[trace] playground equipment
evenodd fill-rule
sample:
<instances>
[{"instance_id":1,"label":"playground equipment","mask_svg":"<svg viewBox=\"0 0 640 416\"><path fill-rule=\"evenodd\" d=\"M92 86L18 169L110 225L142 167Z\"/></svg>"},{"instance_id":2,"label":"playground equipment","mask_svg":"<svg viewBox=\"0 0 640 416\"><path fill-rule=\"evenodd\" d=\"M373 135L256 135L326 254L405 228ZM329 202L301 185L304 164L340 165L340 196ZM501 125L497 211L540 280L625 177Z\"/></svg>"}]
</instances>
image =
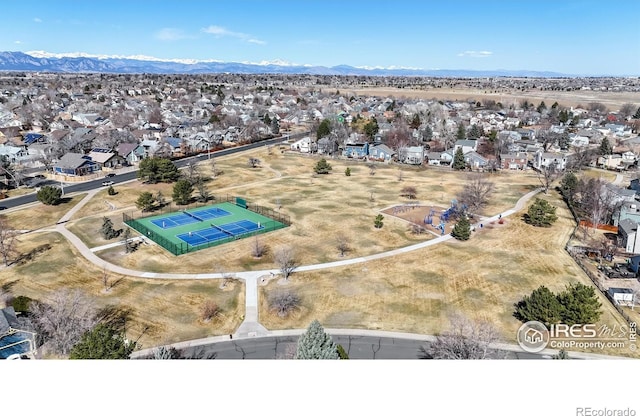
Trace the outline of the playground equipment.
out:
<instances>
[{"instance_id":1,"label":"playground equipment","mask_svg":"<svg viewBox=\"0 0 640 416\"><path fill-rule=\"evenodd\" d=\"M441 230L441 235L444 235L445 233L445 223L443 222L441 222L436 228Z\"/></svg>"},{"instance_id":2,"label":"playground equipment","mask_svg":"<svg viewBox=\"0 0 640 416\"><path fill-rule=\"evenodd\" d=\"M428 225L429 225L433 224L433 215L435 214L435 210L433 209L431 209L430 212L426 218L425 216L424 223Z\"/></svg>"}]
</instances>

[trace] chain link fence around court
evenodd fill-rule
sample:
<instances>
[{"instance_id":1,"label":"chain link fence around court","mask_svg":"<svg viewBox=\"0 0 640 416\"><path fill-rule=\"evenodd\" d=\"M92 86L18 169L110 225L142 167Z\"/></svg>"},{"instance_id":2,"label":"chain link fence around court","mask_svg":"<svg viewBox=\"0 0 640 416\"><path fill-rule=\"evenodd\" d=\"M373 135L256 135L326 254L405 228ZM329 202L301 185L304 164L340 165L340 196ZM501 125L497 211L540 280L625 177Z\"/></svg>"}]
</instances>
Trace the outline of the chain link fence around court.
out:
<instances>
[{"instance_id":1,"label":"chain link fence around court","mask_svg":"<svg viewBox=\"0 0 640 416\"><path fill-rule=\"evenodd\" d=\"M123 212L123 222L144 236L150 239L176 256L224 244L229 242L254 236L290 226L291 222L288 215L277 212L272 209L255 204L247 204L243 199L226 195L225 197L212 197L213 200L205 203L196 203L178 207L171 209L171 203L166 209L148 213L147 215L143 212L139 218L144 218L190 209L203 207L224 202L230 202L248 210L264 216L271 219L273 221L265 221L260 223L261 228L257 230L216 240L209 241L206 243L193 246L185 242L176 243L138 221L133 213L129 214ZM243 202L240 204L235 203L238 200Z\"/></svg>"}]
</instances>

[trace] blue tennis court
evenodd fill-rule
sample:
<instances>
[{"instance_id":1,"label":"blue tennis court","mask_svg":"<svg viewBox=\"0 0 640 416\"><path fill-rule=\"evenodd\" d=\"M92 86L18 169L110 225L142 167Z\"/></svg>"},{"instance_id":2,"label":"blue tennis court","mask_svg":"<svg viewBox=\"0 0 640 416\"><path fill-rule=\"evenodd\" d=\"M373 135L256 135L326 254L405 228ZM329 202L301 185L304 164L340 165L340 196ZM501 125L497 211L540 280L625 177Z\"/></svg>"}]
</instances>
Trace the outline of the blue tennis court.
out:
<instances>
[{"instance_id":1,"label":"blue tennis court","mask_svg":"<svg viewBox=\"0 0 640 416\"><path fill-rule=\"evenodd\" d=\"M208 243L209 242L219 240L230 237L230 235L222 231L212 227L207 229L180 234L175 236L185 242L191 246L196 246Z\"/></svg>"},{"instance_id":2,"label":"blue tennis court","mask_svg":"<svg viewBox=\"0 0 640 416\"><path fill-rule=\"evenodd\" d=\"M176 227L194 223L201 221L187 214L179 213L174 215L157 219L151 220L151 223L159 227L164 229Z\"/></svg>"},{"instance_id":3,"label":"blue tennis court","mask_svg":"<svg viewBox=\"0 0 640 416\"><path fill-rule=\"evenodd\" d=\"M264 227L257 223L247 220L242 220L235 222L216 226L220 229L230 234L235 235L239 235L250 232L255 231Z\"/></svg>"},{"instance_id":4,"label":"blue tennis court","mask_svg":"<svg viewBox=\"0 0 640 416\"><path fill-rule=\"evenodd\" d=\"M223 209L218 208L216 207L195 211L184 211L189 215L193 216L193 217L202 221L221 217L231 215L231 213Z\"/></svg>"}]
</instances>

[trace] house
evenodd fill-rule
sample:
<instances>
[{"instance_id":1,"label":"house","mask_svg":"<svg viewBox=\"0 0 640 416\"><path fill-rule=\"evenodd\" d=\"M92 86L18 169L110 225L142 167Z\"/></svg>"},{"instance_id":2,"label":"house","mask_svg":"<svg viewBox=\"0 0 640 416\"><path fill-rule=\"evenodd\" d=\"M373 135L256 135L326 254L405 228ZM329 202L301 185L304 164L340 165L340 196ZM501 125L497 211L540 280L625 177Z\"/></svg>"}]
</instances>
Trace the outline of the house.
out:
<instances>
[{"instance_id":1,"label":"house","mask_svg":"<svg viewBox=\"0 0 640 416\"><path fill-rule=\"evenodd\" d=\"M351 158L366 158L369 154L369 144L365 142L366 143L359 143L345 144L342 154L343 156Z\"/></svg>"},{"instance_id":2,"label":"house","mask_svg":"<svg viewBox=\"0 0 640 416\"><path fill-rule=\"evenodd\" d=\"M634 301L634 291L630 288L619 288L611 287L606 292L607 296L612 300L614 304L621 305L633 305Z\"/></svg>"},{"instance_id":3,"label":"house","mask_svg":"<svg viewBox=\"0 0 640 416\"><path fill-rule=\"evenodd\" d=\"M455 143L453 151L456 152L458 148L462 148L463 155L464 154L474 151L477 151L478 145L478 140L457 140Z\"/></svg>"},{"instance_id":4,"label":"house","mask_svg":"<svg viewBox=\"0 0 640 416\"><path fill-rule=\"evenodd\" d=\"M141 141L140 146L142 149L142 158L154 157L153 156L155 155L157 148L158 150L159 145L157 140L150 139L146 139Z\"/></svg>"},{"instance_id":5,"label":"house","mask_svg":"<svg viewBox=\"0 0 640 416\"><path fill-rule=\"evenodd\" d=\"M615 226L619 226L620 221L627 219L635 222L640 222L640 210L638 207L638 203L634 202L624 202L616 211L613 216L613 221Z\"/></svg>"},{"instance_id":6,"label":"house","mask_svg":"<svg viewBox=\"0 0 640 416\"><path fill-rule=\"evenodd\" d=\"M608 155L604 155L599 157L597 162L597 166L604 169L617 170L623 168L622 163L622 155L618 154L610 154Z\"/></svg>"},{"instance_id":7,"label":"house","mask_svg":"<svg viewBox=\"0 0 640 416\"><path fill-rule=\"evenodd\" d=\"M19 325L16 313L13 307L7 307L0 310L0 359L5 359L16 356L28 355L32 355L36 353L35 333L18 329Z\"/></svg>"},{"instance_id":8,"label":"house","mask_svg":"<svg viewBox=\"0 0 640 416\"><path fill-rule=\"evenodd\" d=\"M93 173L94 172L100 170L100 166L93 161L89 156L78 153L67 153L56 163L54 164L53 169L55 173L74 176L81 176Z\"/></svg>"},{"instance_id":9,"label":"house","mask_svg":"<svg viewBox=\"0 0 640 416\"><path fill-rule=\"evenodd\" d=\"M391 148L384 144L378 144L370 148L370 155L369 153L370 158L378 160L387 162L391 160L396 154Z\"/></svg>"},{"instance_id":10,"label":"house","mask_svg":"<svg viewBox=\"0 0 640 416\"><path fill-rule=\"evenodd\" d=\"M474 151L464 154L464 159L466 164L472 169L485 169L488 165L489 161L481 155Z\"/></svg>"},{"instance_id":11,"label":"house","mask_svg":"<svg viewBox=\"0 0 640 416\"><path fill-rule=\"evenodd\" d=\"M526 170L528 163L528 157L527 153L523 152L517 152L513 153L500 154L500 166L502 169L517 170Z\"/></svg>"},{"instance_id":12,"label":"house","mask_svg":"<svg viewBox=\"0 0 640 416\"><path fill-rule=\"evenodd\" d=\"M137 162L141 160L144 153L142 148L136 143L127 143L125 142L118 145L115 150L118 155L124 159L123 164L128 165L132 165Z\"/></svg>"},{"instance_id":13,"label":"house","mask_svg":"<svg viewBox=\"0 0 640 416\"><path fill-rule=\"evenodd\" d=\"M332 155L338 151L339 147L338 142L333 138L326 136L317 141L317 149L318 153L323 154Z\"/></svg>"},{"instance_id":14,"label":"house","mask_svg":"<svg viewBox=\"0 0 640 416\"><path fill-rule=\"evenodd\" d=\"M640 270L640 255L638 256L632 256L629 260L629 266L628 264L629 269L636 273L637 275Z\"/></svg>"},{"instance_id":15,"label":"house","mask_svg":"<svg viewBox=\"0 0 640 416\"><path fill-rule=\"evenodd\" d=\"M298 140L290 145L290 149L293 151L298 151L302 153L310 153L312 150L313 146L312 141L310 136L306 136Z\"/></svg>"},{"instance_id":16,"label":"house","mask_svg":"<svg viewBox=\"0 0 640 416\"><path fill-rule=\"evenodd\" d=\"M622 188L611 183L604 183L604 196L608 197L602 199L606 200L610 200L609 204L613 206L626 203L632 205L637 203L635 199L636 194L635 190Z\"/></svg>"},{"instance_id":17,"label":"house","mask_svg":"<svg viewBox=\"0 0 640 416\"><path fill-rule=\"evenodd\" d=\"M624 249L626 253L635 254L640 254L640 233L638 233L638 224L637 222L627 218L620 220L618 227L618 236L620 237L621 245Z\"/></svg>"},{"instance_id":18,"label":"house","mask_svg":"<svg viewBox=\"0 0 640 416\"><path fill-rule=\"evenodd\" d=\"M448 166L452 164L453 156L450 151L447 152L429 152L426 156L428 160L428 164L432 166Z\"/></svg>"},{"instance_id":19,"label":"house","mask_svg":"<svg viewBox=\"0 0 640 416\"><path fill-rule=\"evenodd\" d=\"M100 148L95 148L90 151L88 155L91 159L94 162L98 165L100 169L113 169L124 164L125 160L122 156L120 156L116 153L108 149Z\"/></svg>"},{"instance_id":20,"label":"house","mask_svg":"<svg viewBox=\"0 0 640 416\"><path fill-rule=\"evenodd\" d=\"M11 163L16 163L21 161L28 157L28 151L23 147L14 146L0 145L0 156L6 157L7 161Z\"/></svg>"},{"instance_id":21,"label":"house","mask_svg":"<svg viewBox=\"0 0 640 416\"><path fill-rule=\"evenodd\" d=\"M416 165L420 165L424 162L425 158L424 149L422 146L410 146L399 149L398 156L398 161L401 163Z\"/></svg>"},{"instance_id":22,"label":"house","mask_svg":"<svg viewBox=\"0 0 640 416\"><path fill-rule=\"evenodd\" d=\"M561 170L561 171L565 169L567 164L567 156L562 153L549 153L538 150L535 154L533 166L537 169L548 168L553 165L555 165L556 169Z\"/></svg>"}]
</instances>

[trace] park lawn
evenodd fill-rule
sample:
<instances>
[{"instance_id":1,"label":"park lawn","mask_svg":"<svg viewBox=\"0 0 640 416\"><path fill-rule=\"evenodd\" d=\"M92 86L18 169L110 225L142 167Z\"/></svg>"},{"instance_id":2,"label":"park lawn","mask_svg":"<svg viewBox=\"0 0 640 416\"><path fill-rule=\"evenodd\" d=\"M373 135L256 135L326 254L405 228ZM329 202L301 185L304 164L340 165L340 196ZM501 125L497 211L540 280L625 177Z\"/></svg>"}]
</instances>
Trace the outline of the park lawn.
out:
<instances>
[{"instance_id":1,"label":"park lawn","mask_svg":"<svg viewBox=\"0 0 640 416\"><path fill-rule=\"evenodd\" d=\"M44 228L55 225L62 217L87 195L83 193L74 195L70 197L63 197L61 203L57 205L46 205L38 202L23 209L4 214L10 226L18 230L34 230Z\"/></svg>"},{"instance_id":2,"label":"park lawn","mask_svg":"<svg viewBox=\"0 0 640 416\"><path fill-rule=\"evenodd\" d=\"M143 348L185 340L232 333L242 321L241 317L244 313L245 295L244 283L239 280L232 280L222 289L220 280L160 280L142 279L110 273L110 281L116 283L112 289L105 293L101 278L103 271L85 259L57 232L40 232L20 236L19 252L26 253L38 247L49 247L24 264L11 266L0 270L0 284L15 296L25 295L35 299L44 299L48 293L63 288L80 289L93 299L99 307L113 306L128 313L127 336L134 339L139 338ZM222 308L221 316L209 322L202 322L199 316L204 300L212 300Z\"/></svg>"},{"instance_id":3,"label":"park lawn","mask_svg":"<svg viewBox=\"0 0 640 416\"><path fill-rule=\"evenodd\" d=\"M311 320L318 319L325 327L360 328L422 333L437 333L447 328L449 314L459 311L472 318L487 319L497 326L505 342L514 343L517 330L521 324L512 316L515 303L542 284L555 292L563 290L567 284L577 281L591 286L590 280L563 249L574 225L571 214L557 195L542 196L558 207L559 221L551 228L538 228L527 225L521 219L522 212L505 218L504 224L494 223L477 232L466 242L454 241L392 257L356 265L309 272L294 273L285 285L281 280L272 280L265 286L260 287L260 321L268 329L285 329L306 327ZM302 299L302 307L288 318L281 318L269 311L268 298L281 290L294 290ZM604 297L599 295L604 310L599 324L624 325L624 321ZM587 352L621 354L631 352L593 350Z\"/></svg>"},{"instance_id":4,"label":"park lawn","mask_svg":"<svg viewBox=\"0 0 640 416\"><path fill-rule=\"evenodd\" d=\"M591 179L591 178L604 180L606 182L613 182L617 176L615 172L608 171L601 169L584 169L577 174L577 177L580 178Z\"/></svg>"},{"instance_id":5,"label":"park lawn","mask_svg":"<svg viewBox=\"0 0 640 416\"><path fill-rule=\"evenodd\" d=\"M330 159L333 169L330 175L315 175L312 168L319 158L274 152L270 156L265 148L251 153L261 160L264 177L263 181L246 182L242 176L245 171L256 172L246 165L247 155L230 157L216 161L217 169L232 173L239 185L217 189L214 193L247 197L249 202L276 209L280 206L280 212L291 216L291 227L261 235L257 238L270 249L271 255L277 246L288 245L295 247L300 264L311 264L341 259L336 243L336 229L349 239L351 248L346 257L359 257L408 245L434 238L434 234L414 235L409 231L409 222L386 214L383 229L374 229L373 219L383 208L406 203L407 199L399 196L401 187L411 185L418 189L417 199L422 203L448 207L470 174L435 169L408 167L403 170L402 182L398 180L399 166L378 164L373 176L365 163ZM179 261L167 252L158 251L154 246L141 246L137 252L126 258L111 255L108 260L129 268L144 270L149 267L158 272L167 271L200 273L211 271L213 262L227 270L252 270L276 267L270 254L255 260L250 253L256 238L250 238L179 256ZM492 216L513 206L520 197L540 185L537 176L527 172L505 172L486 176L495 183L496 190L484 212ZM76 225L85 229L79 236L91 236L97 228L91 222L81 222ZM351 167L351 177L344 176L345 167ZM94 246L104 243L94 238L90 243ZM138 217L140 212L132 209L132 214ZM109 252L98 252L99 256L106 256ZM203 173L209 163L204 161ZM281 176L274 176L272 171L277 171Z\"/></svg>"}]
</instances>

